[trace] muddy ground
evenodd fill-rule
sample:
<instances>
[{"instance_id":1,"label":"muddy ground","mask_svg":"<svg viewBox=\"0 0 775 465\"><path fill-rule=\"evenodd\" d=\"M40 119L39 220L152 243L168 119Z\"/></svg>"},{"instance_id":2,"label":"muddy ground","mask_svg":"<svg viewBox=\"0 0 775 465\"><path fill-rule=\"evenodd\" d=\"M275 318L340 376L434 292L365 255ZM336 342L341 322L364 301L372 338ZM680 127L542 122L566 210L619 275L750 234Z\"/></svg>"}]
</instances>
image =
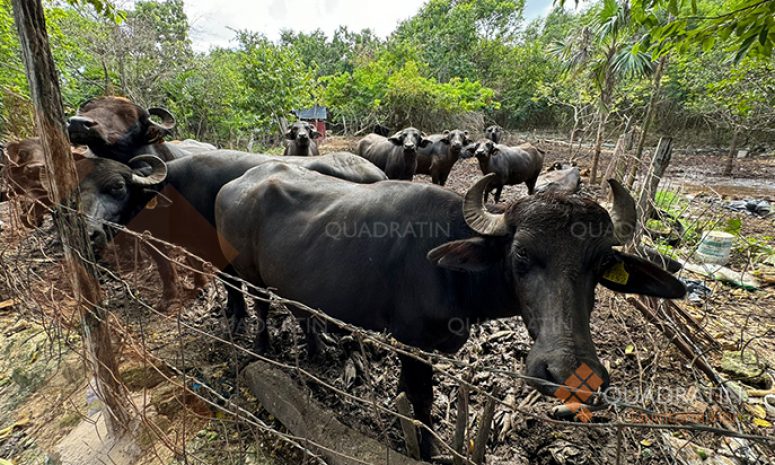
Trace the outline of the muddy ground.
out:
<instances>
[{"instance_id":1,"label":"muddy ground","mask_svg":"<svg viewBox=\"0 0 775 465\"><path fill-rule=\"evenodd\" d=\"M144 463L171 463L175 456L157 439L160 435L179 446L185 436L188 463L314 463L271 433L224 414L238 406L255 413L260 421L282 432L282 427L256 404L240 382L237 371L250 357L223 342L228 336L221 312L225 297L223 287L213 284L191 296L177 312L160 312L158 276L149 261L120 257L109 264L126 284L107 276L102 283L122 333L121 359L125 377L133 381L131 391L146 398L151 420L160 428L142 444L157 451L144 454ZM0 311L7 365L0 375L0 399L7 415L0 416L0 458L26 458L16 463L41 463L67 433L80 425L86 412L86 378L72 354L80 350L73 332L78 320L60 289L67 288L49 221L42 230L32 233L7 226L0 237L4 273L0 275L0 301L19 300ZM773 463L773 448L755 447L747 462L741 461L740 443L709 433L623 428L618 447L616 429L604 425L617 420L639 423L658 421L633 408L596 412L592 424L548 422L545 415L561 402L537 395L520 380L507 373L520 373L531 342L519 317L474 326L469 343L453 358L475 368L471 383L490 392L497 388L500 399L521 411L498 404L487 454L488 464L547 464L683 463L698 464ZM720 370L723 352L744 349L759 359L764 385L738 383L741 389L768 390L775 363L775 268L760 262L762 253L775 247L773 219L723 209L726 200L750 198L775 200L775 159L762 157L740 160L732 178L721 177L724 153L698 155L680 151L675 154L663 186L680 194L687 217L712 217L719 225L738 218L746 246L736 250L731 266L751 268L762 287L750 292L684 272L679 276L704 282L713 293L695 304L685 301L678 303L718 344L697 340L714 369ZM700 395L709 382L661 333L621 296L599 287L591 330L601 358L610 369L612 384L628 395L625 401L661 414L660 422L700 421L706 424L774 437L775 411L767 410L761 399L751 394L749 402L728 403ZM396 356L366 346L362 352L356 342L333 335L321 360L307 361L299 327L285 309L276 307L269 317L273 359L305 368L323 381L353 395L393 409L398 370ZM341 421L402 451L404 447L398 422L300 375L315 398L327 405ZM441 438L453 437L458 383L437 373L435 380L434 420ZM456 164L447 185L462 194L480 174L474 159ZM469 437L477 430L484 399L480 393L471 397ZM569 159L566 145L543 143L548 156L545 165ZM138 353L151 353L167 366L162 377L146 367ZM321 148L323 152L347 149L354 140L331 138ZM250 347L254 319L234 341L241 347ZM434 369L462 378L467 370L440 362ZM188 386L212 405L180 392L165 377ZM506 203L527 193L523 185L504 189ZM39 324L56 316L64 329L43 331ZM4 437L2 430L21 419L29 420ZM182 271L181 288L192 288L192 276ZM589 165L589 156L575 158L583 172ZM64 376L72 389L66 390L53 381ZM595 196L597 187L585 185L584 193ZM611 153L605 151L601 164L604 170ZM8 205L3 205L2 218L8 223ZM34 362L31 354L19 347L34 347ZM417 182L430 182L427 176L418 176Z\"/></svg>"}]
</instances>

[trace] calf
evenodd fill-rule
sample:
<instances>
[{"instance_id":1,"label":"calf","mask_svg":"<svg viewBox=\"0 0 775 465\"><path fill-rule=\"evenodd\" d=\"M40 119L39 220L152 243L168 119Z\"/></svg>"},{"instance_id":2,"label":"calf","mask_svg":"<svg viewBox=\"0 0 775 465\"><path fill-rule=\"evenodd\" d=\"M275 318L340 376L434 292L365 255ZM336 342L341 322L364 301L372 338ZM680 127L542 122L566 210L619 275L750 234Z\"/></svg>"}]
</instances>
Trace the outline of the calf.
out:
<instances>
[{"instance_id":1,"label":"calf","mask_svg":"<svg viewBox=\"0 0 775 465\"><path fill-rule=\"evenodd\" d=\"M485 209L483 195L495 178L493 173L477 181L464 197L435 185L389 181L366 186L350 184L296 167L274 163L262 165L224 186L218 194L215 209L217 229L224 249L235 251L232 265L244 279L324 312L339 320L370 330L389 333L400 342L426 350L455 353L468 339L470 325L493 319L521 315L534 342L525 362L528 382L545 394L552 394L582 366L589 367L606 387L610 377L597 355L589 324L598 283L620 292L675 298L685 295L684 284L652 263L612 248L631 240L636 222L635 202L623 187L613 180L614 203L611 215L590 199L559 194L544 194L521 198L499 215ZM431 428L432 366L409 356L401 356L400 390L406 392L418 419ZM421 446L424 460L431 454L431 433L423 428ZM260 320L256 351L266 349L266 330ZM257 314L263 320L269 304L257 299Z\"/></svg>"},{"instance_id":2,"label":"calf","mask_svg":"<svg viewBox=\"0 0 775 465\"><path fill-rule=\"evenodd\" d=\"M315 139L321 135L310 123L301 121L293 123L287 131L285 135L286 139L286 146L284 152L284 156L319 156L319 151Z\"/></svg>"},{"instance_id":3,"label":"calf","mask_svg":"<svg viewBox=\"0 0 775 465\"><path fill-rule=\"evenodd\" d=\"M417 167L417 149L426 147L432 143L423 133L412 127L408 127L388 138L374 134L367 135L358 143L358 155L368 160L384 171L389 179L412 180Z\"/></svg>"},{"instance_id":4,"label":"calf","mask_svg":"<svg viewBox=\"0 0 775 465\"><path fill-rule=\"evenodd\" d=\"M544 152L528 143L515 147L511 147L495 143L488 139L482 139L466 147L466 157L474 156L478 159L481 171L486 175L491 173L495 175L493 184L495 192L494 198L496 203L500 201L503 185L516 185L524 182L527 186L529 195L533 194L537 179L542 169L544 158Z\"/></svg>"},{"instance_id":5,"label":"calf","mask_svg":"<svg viewBox=\"0 0 775 465\"><path fill-rule=\"evenodd\" d=\"M497 144L501 142L503 134L503 129L498 125L490 125L485 130L485 138L490 140Z\"/></svg>"},{"instance_id":6,"label":"calf","mask_svg":"<svg viewBox=\"0 0 775 465\"><path fill-rule=\"evenodd\" d=\"M451 131L446 130L441 134L435 134L427 137L432 143L428 146L417 150L417 166L416 173L430 175L434 184L445 185L447 179L454 165L460 157L463 148L472 142L468 137L468 131L455 130Z\"/></svg>"}]
</instances>

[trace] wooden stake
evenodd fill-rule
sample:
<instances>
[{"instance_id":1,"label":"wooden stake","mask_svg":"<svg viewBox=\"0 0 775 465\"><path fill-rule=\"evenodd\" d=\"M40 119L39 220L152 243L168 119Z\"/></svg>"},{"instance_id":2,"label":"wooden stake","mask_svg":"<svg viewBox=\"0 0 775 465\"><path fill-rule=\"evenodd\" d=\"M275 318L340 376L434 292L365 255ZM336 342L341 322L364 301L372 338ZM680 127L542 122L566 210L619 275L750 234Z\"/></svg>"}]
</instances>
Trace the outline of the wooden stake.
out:
<instances>
[{"instance_id":1,"label":"wooden stake","mask_svg":"<svg viewBox=\"0 0 775 465\"><path fill-rule=\"evenodd\" d=\"M455 452L463 456L467 456L466 446L466 432L468 420L468 416L469 390L467 385L463 384L458 387L458 396L456 422L456 426L452 445ZM456 456L453 459L453 465L463 465L463 458ZM464 377L465 382L471 378L468 375Z\"/></svg>"},{"instance_id":2,"label":"wooden stake","mask_svg":"<svg viewBox=\"0 0 775 465\"><path fill-rule=\"evenodd\" d=\"M414 459L420 459L420 449L417 429L412 422L403 418L400 418L400 422L404 436L408 455ZM413 418L412 410L408 399L405 393L401 392L396 399L397 411L402 415L409 418Z\"/></svg>"},{"instance_id":3,"label":"wooden stake","mask_svg":"<svg viewBox=\"0 0 775 465\"><path fill-rule=\"evenodd\" d=\"M476 438L472 457L472 461L477 465L482 465L484 462L486 446L488 440L491 432L494 413L496 403L495 399L498 395L497 389L493 389L492 397L488 397L481 415L479 429Z\"/></svg>"}]
</instances>

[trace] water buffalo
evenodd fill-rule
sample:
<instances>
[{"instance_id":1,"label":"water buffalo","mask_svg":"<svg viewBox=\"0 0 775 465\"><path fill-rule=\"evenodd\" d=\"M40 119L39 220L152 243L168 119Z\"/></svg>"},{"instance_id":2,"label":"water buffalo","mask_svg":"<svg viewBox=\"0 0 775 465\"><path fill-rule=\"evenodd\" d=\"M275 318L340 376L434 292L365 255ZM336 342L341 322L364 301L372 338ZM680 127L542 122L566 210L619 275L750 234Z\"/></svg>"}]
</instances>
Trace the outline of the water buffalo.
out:
<instances>
[{"instance_id":1,"label":"water buffalo","mask_svg":"<svg viewBox=\"0 0 775 465\"><path fill-rule=\"evenodd\" d=\"M491 173L495 175L493 184L495 192L494 198L496 203L500 201L503 185L515 185L523 182L527 185L529 195L533 194L537 179L542 169L544 158L544 152L528 143L515 147L511 147L495 143L488 139L480 139L478 142L465 147L464 159L474 155L478 160L482 173L486 175Z\"/></svg>"},{"instance_id":2,"label":"water buffalo","mask_svg":"<svg viewBox=\"0 0 775 465\"><path fill-rule=\"evenodd\" d=\"M485 138L490 140L497 144L501 142L503 134L503 129L498 125L490 125L485 130Z\"/></svg>"},{"instance_id":3,"label":"water buffalo","mask_svg":"<svg viewBox=\"0 0 775 465\"><path fill-rule=\"evenodd\" d=\"M430 175L434 184L445 185L447 179L454 165L460 157L463 148L472 142L468 137L468 131L455 130L451 131L445 131L441 134L435 134L427 137L433 144L417 150L417 166L416 173Z\"/></svg>"},{"instance_id":4,"label":"water buffalo","mask_svg":"<svg viewBox=\"0 0 775 465\"><path fill-rule=\"evenodd\" d=\"M401 130L388 138L374 134L369 134L359 141L357 152L361 157L365 158L384 171L389 179L412 180L417 166L417 149L426 147L432 143L423 133L412 127Z\"/></svg>"},{"instance_id":5,"label":"water buffalo","mask_svg":"<svg viewBox=\"0 0 775 465\"><path fill-rule=\"evenodd\" d=\"M578 167L574 165L567 165L557 162L550 167L546 172L538 177L535 188L535 192L559 192L574 193L578 191L581 181L580 171Z\"/></svg>"},{"instance_id":6,"label":"water buffalo","mask_svg":"<svg viewBox=\"0 0 775 465\"><path fill-rule=\"evenodd\" d=\"M454 353L467 341L470 324L521 314L534 343L525 363L530 382L543 393L551 394L584 363L607 385L610 376L597 357L589 324L598 282L616 291L672 298L685 295L683 283L652 263L612 248L632 238L636 219L634 200L620 184L613 180L614 206L611 214L590 199L560 194L544 194L520 198L499 215L484 208L483 195L495 178L492 173L475 182L464 197L435 185L389 181L370 185L354 185L291 166L265 164L224 186L218 195L215 208L217 230L225 249L236 251L232 265L244 279L359 327L389 333L401 342L426 350ZM399 387L413 403L416 418L431 427L432 366L403 355ZM422 457L427 459L431 451L431 434L422 430ZM254 347L258 351L266 349L267 332L262 326ZM257 302L259 319L265 317L268 303Z\"/></svg>"},{"instance_id":7,"label":"water buffalo","mask_svg":"<svg viewBox=\"0 0 775 465\"><path fill-rule=\"evenodd\" d=\"M292 124L285 134L286 142L286 146L284 151L284 155L299 156L315 156L319 155L318 148L315 139L321 135L310 123L301 121Z\"/></svg>"},{"instance_id":8,"label":"water buffalo","mask_svg":"<svg viewBox=\"0 0 775 465\"><path fill-rule=\"evenodd\" d=\"M52 200L48 190L48 185L46 180L45 159L42 143L39 138L32 138L7 143L2 152L3 177L7 186L7 199L18 199L20 207L22 223L29 228L36 228L42 224L46 214L52 205ZM70 153L76 160L92 155L73 148Z\"/></svg>"},{"instance_id":9,"label":"water buffalo","mask_svg":"<svg viewBox=\"0 0 775 465\"><path fill-rule=\"evenodd\" d=\"M100 97L88 101L79 108L77 115L70 118L68 122L68 134L72 143L87 145L96 156L110 159L125 163L137 155L146 154L156 155L166 162L191 154L173 144L164 143L164 138L170 134L175 125L175 119L167 110L160 108L145 109L124 98L118 97ZM151 115L160 118L162 123L151 121Z\"/></svg>"},{"instance_id":10,"label":"water buffalo","mask_svg":"<svg viewBox=\"0 0 775 465\"><path fill-rule=\"evenodd\" d=\"M325 174L357 182L374 182L386 180L384 173L367 161L351 153L331 154L313 158L303 157L280 157L225 150L218 150L196 154L166 163L154 156L138 156L126 164L100 158L89 159L78 162L82 211L89 217L88 230L95 247L101 249L112 236L111 230L103 227L103 221L125 225L138 232L149 231L154 237L183 247L219 269L229 272L229 256L222 253L214 226L214 204L217 193L224 184L242 175L249 169L272 160L280 160L284 163L301 165ZM174 283L174 270L162 255L152 256L157 262L164 287L164 302L175 301L176 288L165 283ZM243 299L237 284L233 284L237 289L227 286L228 299L227 313L234 316L233 325L237 326L245 312Z\"/></svg>"}]
</instances>

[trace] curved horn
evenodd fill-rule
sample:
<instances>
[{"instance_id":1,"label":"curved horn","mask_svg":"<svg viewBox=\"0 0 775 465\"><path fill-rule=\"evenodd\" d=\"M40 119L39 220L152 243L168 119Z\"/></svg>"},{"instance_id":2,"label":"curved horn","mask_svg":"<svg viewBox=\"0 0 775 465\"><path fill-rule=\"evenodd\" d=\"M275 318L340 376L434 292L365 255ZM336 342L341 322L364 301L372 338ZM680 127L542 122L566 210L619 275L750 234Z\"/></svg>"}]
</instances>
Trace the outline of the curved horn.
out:
<instances>
[{"instance_id":1,"label":"curved horn","mask_svg":"<svg viewBox=\"0 0 775 465\"><path fill-rule=\"evenodd\" d=\"M503 236L509 234L509 229L506 223L504 214L493 214L487 211L484 205L484 195L487 188L496 175L494 173L490 173L477 181L465 194L463 206L463 212L466 223L475 231L483 235L492 236Z\"/></svg>"},{"instance_id":2,"label":"curved horn","mask_svg":"<svg viewBox=\"0 0 775 465\"><path fill-rule=\"evenodd\" d=\"M619 182L614 179L607 179L613 195L613 205L612 209L609 213L613 222L614 230L614 235L619 245L623 245L631 241L635 234L637 217L635 201L629 193Z\"/></svg>"},{"instance_id":3,"label":"curved horn","mask_svg":"<svg viewBox=\"0 0 775 465\"><path fill-rule=\"evenodd\" d=\"M129 160L128 164L130 167L139 162L145 163L151 166L151 173L144 177L133 172L131 182L137 185L152 186L160 184L166 179L167 173L167 166L160 158L153 155L140 155Z\"/></svg>"},{"instance_id":4,"label":"curved horn","mask_svg":"<svg viewBox=\"0 0 775 465\"><path fill-rule=\"evenodd\" d=\"M151 121L151 123L161 128L166 130L170 130L174 128L176 124L176 121L173 115L167 110L163 108L157 107L152 107L147 110L149 114L161 118L162 122L161 124Z\"/></svg>"}]
</instances>

